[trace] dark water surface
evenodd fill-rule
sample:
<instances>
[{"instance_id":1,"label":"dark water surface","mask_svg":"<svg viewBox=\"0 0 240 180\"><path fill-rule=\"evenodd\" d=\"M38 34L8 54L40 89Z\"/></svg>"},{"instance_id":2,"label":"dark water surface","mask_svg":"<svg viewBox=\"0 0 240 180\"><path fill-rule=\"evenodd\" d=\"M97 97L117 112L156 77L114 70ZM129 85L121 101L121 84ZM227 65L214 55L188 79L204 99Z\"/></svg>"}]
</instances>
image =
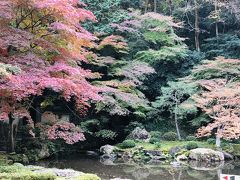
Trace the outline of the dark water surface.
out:
<instances>
[{"instance_id":1,"label":"dark water surface","mask_svg":"<svg viewBox=\"0 0 240 180\"><path fill-rule=\"evenodd\" d=\"M69 158L47 161L42 161L37 164L46 167L69 168L87 173L92 173L96 174L104 180L108 180L114 178L119 178L137 180L219 180L218 174L222 173L229 174L240 175L240 162L228 162L216 164L212 166L200 164L200 165L195 162L190 162L180 167L174 167L168 164L163 164L159 162L139 163L130 162L126 163L122 162L117 162L113 163L109 162L100 162L99 158L95 157L87 156L74 156Z\"/></svg>"}]
</instances>

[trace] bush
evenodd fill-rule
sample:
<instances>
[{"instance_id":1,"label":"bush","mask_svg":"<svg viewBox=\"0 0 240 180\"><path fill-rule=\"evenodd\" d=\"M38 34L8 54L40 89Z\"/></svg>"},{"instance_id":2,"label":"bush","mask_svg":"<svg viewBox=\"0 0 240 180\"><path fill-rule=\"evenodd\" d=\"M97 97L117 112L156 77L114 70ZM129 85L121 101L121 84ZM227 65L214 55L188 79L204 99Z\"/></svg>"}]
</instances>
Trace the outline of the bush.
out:
<instances>
[{"instance_id":1,"label":"bush","mask_svg":"<svg viewBox=\"0 0 240 180\"><path fill-rule=\"evenodd\" d=\"M159 142L157 142L153 144L157 147L155 148L161 148L161 143Z\"/></svg>"},{"instance_id":2,"label":"bush","mask_svg":"<svg viewBox=\"0 0 240 180\"><path fill-rule=\"evenodd\" d=\"M198 144L195 142L189 142L187 143L185 148L188 150L194 149L198 148Z\"/></svg>"},{"instance_id":3,"label":"bush","mask_svg":"<svg viewBox=\"0 0 240 180\"><path fill-rule=\"evenodd\" d=\"M196 141L198 139L194 136L190 136L192 135L186 137L186 141Z\"/></svg>"},{"instance_id":4,"label":"bush","mask_svg":"<svg viewBox=\"0 0 240 180\"><path fill-rule=\"evenodd\" d=\"M122 148L132 148L136 146L135 142L133 141L135 140L125 140L121 143L120 144L119 146Z\"/></svg>"},{"instance_id":5,"label":"bush","mask_svg":"<svg viewBox=\"0 0 240 180\"><path fill-rule=\"evenodd\" d=\"M216 140L213 138L209 138L208 140L207 138L207 143L210 144L215 144Z\"/></svg>"},{"instance_id":6,"label":"bush","mask_svg":"<svg viewBox=\"0 0 240 180\"><path fill-rule=\"evenodd\" d=\"M149 143L154 144L158 142L159 142L161 141L157 138L152 137L149 141Z\"/></svg>"},{"instance_id":7,"label":"bush","mask_svg":"<svg viewBox=\"0 0 240 180\"><path fill-rule=\"evenodd\" d=\"M161 132L157 131L151 131L150 134L152 138L155 138L160 139L161 137Z\"/></svg>"},{"instance_id":8,"label":"bush","mask_svg":"<svg viewBox=\"0 0 240 180\"><path fill-rule=\"evenodd\" d=\"M177 139L177 134L174 132L168 132L164 134L163 134L162 138L167 141L176 141Z\"/></svg>"}]
</instances>

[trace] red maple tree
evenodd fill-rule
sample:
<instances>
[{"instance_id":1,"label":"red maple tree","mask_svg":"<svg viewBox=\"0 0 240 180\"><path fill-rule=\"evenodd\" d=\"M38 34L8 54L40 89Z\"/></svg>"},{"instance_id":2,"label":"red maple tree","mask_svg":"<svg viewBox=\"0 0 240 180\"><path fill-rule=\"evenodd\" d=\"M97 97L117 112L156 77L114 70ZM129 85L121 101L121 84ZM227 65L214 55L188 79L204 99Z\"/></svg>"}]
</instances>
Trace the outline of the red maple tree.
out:
<instances>
[{"instance_id":1,"label":"red maple tree","mask_svg":"<svg viewBox=\"0 0 240 180\"><path fill-rule=\"evenodd\" d=\"M92 73L88 70L83 69L79 66L81 61L87 61L88 49L94 47L96 38L82 27L79 23L89 20L96 21L94 15L89 11L84 9L85 4L81 3L77 0L2 0L0 3L0 119L9 122L10 132L10 151L14 151L13 121L17 118L26 118L30 124L33 124L28 109L31 105L32 97L37 96L41 96L46 89L56 92L67 101L74 100L76 108L80 113L84 113L89 106L89 101L94 100L99 100L98 89L90 84L86 79L93 77ZM74 140L70 140L65 137L66 142L77 142ZM75 135L68 138L81 137ZM54 139L52 132L51 134L52 139ZM85 138L78 138L79 141Z\"/></svg>"}]
</instances>

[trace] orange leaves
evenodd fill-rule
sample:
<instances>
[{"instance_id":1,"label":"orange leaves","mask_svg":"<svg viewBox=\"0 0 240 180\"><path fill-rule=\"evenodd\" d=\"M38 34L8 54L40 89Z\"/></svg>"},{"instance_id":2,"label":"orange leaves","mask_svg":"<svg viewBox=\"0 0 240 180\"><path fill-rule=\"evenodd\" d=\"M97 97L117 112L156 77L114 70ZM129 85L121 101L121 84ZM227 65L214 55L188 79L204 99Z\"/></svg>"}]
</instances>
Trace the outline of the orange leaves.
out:
<instances>
[{"instance_id":1,"label":"orange leaves","mask_svg":"<svg viewBox=\"0 0 240 180\"><path fill-rule=\"evenodd\" d=\"M118 52L122 52L126 53L128 49L128 46L123 37L119 36L111 35L112 36L108 36L101 41L98 47L99 51L100 50L106 47L106 46L110 46L117 50Z\"/></svg>"}]
</instances>

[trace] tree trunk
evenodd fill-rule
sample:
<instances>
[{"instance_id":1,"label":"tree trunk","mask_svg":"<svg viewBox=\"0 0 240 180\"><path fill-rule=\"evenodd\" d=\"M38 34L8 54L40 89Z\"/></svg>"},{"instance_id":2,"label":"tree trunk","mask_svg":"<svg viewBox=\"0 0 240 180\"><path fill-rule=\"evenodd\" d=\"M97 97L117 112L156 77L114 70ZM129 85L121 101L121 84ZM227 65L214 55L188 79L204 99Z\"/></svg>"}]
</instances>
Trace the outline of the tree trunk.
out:
<instances>
[{"instance_id":1,"label":"tree trunk","mask_svg":"<svg viewBox=\"0 0 240 180\"><path fill-rule=\"evenodd\" d=\"M157 13L157 0L154 0L154 12Z\"/></svg>"},{"instance_id":2,"label":"tree trunk","mask_svg":"<svg viewBox=\"0 0 240 180\"><path fill-rule=\"evenodd\" d=\"M168 0L168 5L169 3L168 7L169 5L169 12L171 17L172 15L172 0Z\"/></svg>"},{"instance_id":3,"label":"tree trunk","mask_svg":"<svg viewBox=\"0 0 240 180\"><path fill-rule=\"evenodd\" d=\"M215 23L216 39L217 38L218 40L219 35L218 22L218 18ZM219 14L218 13L217 10L218 12L218 4L217 0L215 0L215 15Z\"/></svg>"},{"instance_id":4,"label":"tree trunk","mask_svg":"<svg viewBox=\"0 0 240 180\"><path fill-rule=\"evenodd\" d=\"M145 13L149 12L148 11L148 8L149 0L145 0Z\"/></svg>"},{"instance_id":5,"label":"tree trunk","mask_svg":"<svg viewBox=\"0 0 240 180\"><path fill-rule=\"evenodd\" d=\"M221 147L221 139L219 134L221 133L220 130L221 132L221 127L218 127L217 131L216 140L216 145L217 149L220 149Z\"/></svg>"},{"instance_id":6,"label":"tree trunk","mask_svg":"<svg viewBox=\"0 0 240 180\"><path fill-rule=\"evenodd\" d=\"M178 117L177 113L178 109L178 103L176 93L175 95L175 114L174 112L175 118L175 122L176 130L178 138L178 140L181 140L181 136L178 123Z\"/></svg>"},{"instance_id":7,"label":"tree trunk","mask_svg":"<svg viewBox=\"0 0 240 180\"><path fill-rule=\"evenodd\" d=\"M11 112L8 116L9 120L9 128L8 143L8 152L14 152L15 150L15 142L14 133L14 129L13 124L14 118L12 113Z\"/></svg>"},{"instance_id":8,"label":"tree trunk","mask_svg":"<svg viewBox=\"0 0 240 180\"><path fill-rule=\"evenodd\" d=\"M197 0L194 0L195 8L195 46L197 51L200 52L200 47L199 36L200 32L199 23L199 6Z\"/></svg>"}]
</instances>

